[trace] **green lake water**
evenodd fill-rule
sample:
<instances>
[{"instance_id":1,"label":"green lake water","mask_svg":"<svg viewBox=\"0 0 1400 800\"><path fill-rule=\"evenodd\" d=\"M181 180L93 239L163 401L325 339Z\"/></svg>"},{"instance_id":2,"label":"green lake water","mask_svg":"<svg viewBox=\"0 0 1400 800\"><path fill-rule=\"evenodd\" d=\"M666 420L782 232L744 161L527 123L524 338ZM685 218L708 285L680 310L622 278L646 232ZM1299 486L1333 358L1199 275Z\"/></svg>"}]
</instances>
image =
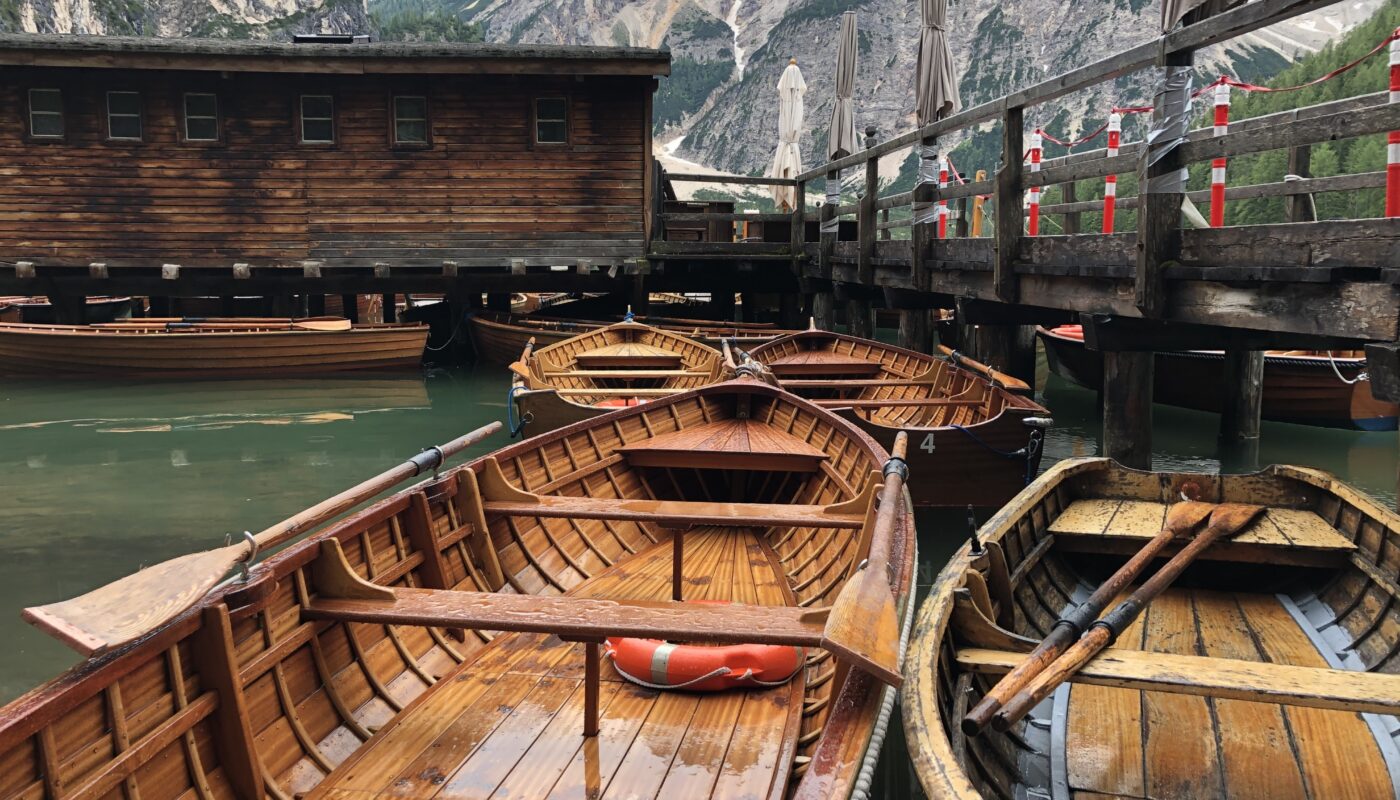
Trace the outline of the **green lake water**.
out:
<instances>
[{"instance_id":1,"label":"green lake water","mask_svg":"<svg viewBox=\"0 0 1400 800\"><path fill-rule=\"evenodd\" d=\"M70 597L175 555L222 545L226 535L257 531L414 454L493 420L504 420L508 378L503 368L485 366L394 378L138 384L12 381L0 384L0 642L0 703L60 673L77 660L68 650L20 621L19 609ZM1360 433L1265 422L1259 463L1298 463L1329 470L1388 505L1394 505L1398 446L1396 433ZM1042 375L1043 399L1056 421L1046 440L1044 468L1061 458L1097 454L1099 423L1095 394ZM1216 442L1216 416L1157 406L1154 427L1157 469L1219 470ZM968 531L964 513L920 513L920 582L925 588ZM503 433L467 453L481 454L509 442ZM893 753L901 746L897 735L890 740Z\"/></svg>"}]
</instances>

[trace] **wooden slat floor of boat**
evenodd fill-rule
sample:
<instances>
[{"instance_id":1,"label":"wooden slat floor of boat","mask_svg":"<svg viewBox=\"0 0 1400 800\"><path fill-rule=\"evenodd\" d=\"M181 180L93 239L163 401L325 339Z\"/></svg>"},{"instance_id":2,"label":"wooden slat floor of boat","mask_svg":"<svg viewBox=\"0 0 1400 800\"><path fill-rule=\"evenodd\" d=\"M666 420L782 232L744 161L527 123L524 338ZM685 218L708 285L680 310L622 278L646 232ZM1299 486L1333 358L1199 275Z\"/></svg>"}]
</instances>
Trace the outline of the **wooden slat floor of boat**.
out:
<instances>
[{"instance_id":1,"label":"wooden slat floor of boat","mask_svg":"<svg viewBox=\"0 0 1400 800\"><path fill-rule=\"evenodd\" d=\"M1394 797L1390 776L1370 728L1361 716L1352 712L1077 684L1070 690L1066 741L1068 782L1076 800L1105 796L1161 800L1208 798L1291 800L1373 800ZM1174 588L1159 596L1117 641L1114 647L1325 668L1327 663L1280 601L1272 595L1219 592Z\"/></svg>"},{"instance_id":2,"label":"wooden slat floor of boat","mask_svg":"<svg viewBox=\"0 0 1400 800\"><path fill-rule=\"evenodd\" d=\"M475 658L463 663L416 700L307 796L307 800L322 798L410 797L650 797L769 796L771 787L785 785L791 764L783 741L796 733L791 712L801 707L804 686L801 677L782 687L708 694L654 691L623 681L606 658L602 669L600 736L590 741L582 737L583 645L540 634L500 634ZM687 533L685 560L687 598L785 606L790 602L779 572L752 530L714 527ZM666 600L671 592L671 545L665 539L570 591L575 596Z\"/></svg>"},{"instance_id":3,"label":"wooden slat floor of boat","mask_svg":"<svg viewBox=\"0 0 1400 800\"><path fill-rule=\"evenodd\" d=\"M1084 499L1073 502L1052 522L1049 531L1066 544L1079 540L1086 540L1085 546L1108 541L1130 542L1134 550L1158 533L1164 524L1167 504L1147 501L1107 499ZM1229 547L1282 551L1348 554L1356 549L1355 545L1313 511L1299 509L1269 508L1264 515L1229 541ZM1222 552L1227 547L1223 544L1211 549Z\"/></svg>"}]
</instances>

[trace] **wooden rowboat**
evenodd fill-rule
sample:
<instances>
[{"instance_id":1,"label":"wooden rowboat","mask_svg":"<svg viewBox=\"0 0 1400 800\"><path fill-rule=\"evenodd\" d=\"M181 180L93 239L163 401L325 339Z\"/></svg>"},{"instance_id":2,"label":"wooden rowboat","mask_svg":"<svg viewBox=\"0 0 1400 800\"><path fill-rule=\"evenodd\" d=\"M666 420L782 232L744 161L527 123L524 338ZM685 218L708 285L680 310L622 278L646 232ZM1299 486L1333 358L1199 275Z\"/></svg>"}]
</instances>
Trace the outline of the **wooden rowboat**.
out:
<instances>
[{"instance_id":1,"label":"wooden rowboat","mask_svg":"<svg viewBox=\"0 0 1400 800\"><path fill-rule=\"evenodd\" d=\"M0 374L57 377L75 376L216 378L406 369L418 367L429 330L427 325L366 324L350 326L348 322L317 319L301 321L283 319L186 322L167 320L135 320L125 323L83 326L0 324Z\"/></svg>"},{"instance_id":2,"label":"wooden rowboat","mask_svg":"<svg viewBox=\"0 0 1400 800\"><path fill-rule=\"evenodd\" d=\"M1376 431L1396 429L1400 406L1374 399L1366 375L1366 361L1361 351L1267 351L1265 356L1261 415L1262 419L1311 425ZM1222 404L1224 357L1221 351L1158 352L1154 359L1154 402L1218 413ZM1081 325L1036 330L1045 347L1050 369L1062 378L1086 388L1100 390L1104 378L1101 356L1085 348Z\"/></svg>"},{"instance_id":3,"label":"wooden rowboat","mask_svg":"<svg viewBox=\"0 0 1400 800\"><path fill-rule=\"evenodd\" d=\"M909 487L916 506L998 506L1022 489L1038 470L1043 427L1049 423L1047 410L1022 394L1030 391L1024 383L946 350L944 359L849 335L809 330L748 350L749 357L768 368L783 387L833 409L888 447L901 430L910 435L910 464L916 477Z\"/></svg>"},{"instance_id":4,"label":"wooden rowboat","mask_svg":"<svg viewBox=\"0 0 1400 800\"><path fill-rule=\"evenodd\" d=\"M1256 474L1224 476L1134 472L1104 459L1079 459L1057 464L993 517L979 532L980 555L963 546L941 573L920 612L906 665L903 717L916 771L930 797L957 798L1191 798L1255 796L1274 798L1394 798L1400 785L1400 612L1397 590L1400 568L1400 518L1327 474L1306 468L1275 465ZM1212 545L1105 650L1005 734L989 728L970 738L959 727L968 709L1068 611L1163 527L1167 506L1194 488L1203 502L1256 504L1267 509L1232 539Z\"/></svg>"},{"instance_id":5,"label":"wooden rowboat","mask_svg":"<svg viewBox=\"0 0 1400 800\"><path fill-rule=\"evenodd\" d=\"M538 349L527 343L520 358L510 366L513 376L510 400L520 434L531 436L609 412L616 407L641 404L673 393L722 381L728 374L721 352L683 336L636 322L624 322L592 330Z\"/></svg>"},{"instance_id":6,"label":"wooden rowboat","mask_svg":"<svg viewBox=\"0 0 1400 800\"><path fill-rule=\"evenodd\" d=\"M0 797L294 798L509 796L845 798L870 777L895 692L811 642L822 634L821 619L873 545L891 551L889 583L904 613L912 609L915 532L906 500L870 517L885 452L861 432L812 404L753 381L738 381L681 394L519 443L376 503L279 552L252 569L248 583L228 582L184 614L126 647L86 661L0 710ZM798 641L808 647L804 668L781 685L717 693L664 692L625 682L598 650L598 636L651 634L700 641ZM710 451L716 460L699 466L675 445L721 434L724 428L767 432L766 441ZM684 600L730 601L726 606L672 601L677 586Z\"/></svg>"},{"instance_id":7,"label":"wooden rowboat","mask_svg":"<svg viewBox=\"0 0 1400 800\"><path fill-rule=\"evenodd\" d=\"M533 338L540 349L581 333L607 326L606 322L530 316L479 310L470 317L469 326L477 358L486 363L506 365L517 359L524 346ZM635 320L695 339L711 347L718 348L722 340L735 339L744 347L754 346L791 332L760 323L722 323L711 320L687 320L664 317L639 317Z\"/></svg>"}]
</instances>

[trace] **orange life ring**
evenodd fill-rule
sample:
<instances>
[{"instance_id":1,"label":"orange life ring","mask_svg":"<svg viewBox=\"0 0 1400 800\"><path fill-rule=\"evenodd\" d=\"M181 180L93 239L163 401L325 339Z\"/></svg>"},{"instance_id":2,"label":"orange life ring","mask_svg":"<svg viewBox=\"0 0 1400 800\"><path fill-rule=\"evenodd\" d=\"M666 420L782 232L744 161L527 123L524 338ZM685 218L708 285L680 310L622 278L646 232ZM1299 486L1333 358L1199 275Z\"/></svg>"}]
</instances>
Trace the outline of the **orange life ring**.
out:
<instances>
[{"instance_id":1,"label":"orange life ring","mask_svg":"<svg viewBox=\"0 0 1400 800\"><path fill-rule=\"evenodd\" d=\"M805 664L803 648L787 645L744 644L716 647L672 644L659 639L607 638L605 655L611 658L616 669L626 680L650 688L716 692L736 688L772 687L789 682Z\"/></svg>"},{"instance_id":2,"label":"orange life ring","mask_svg":"<svg viewBox=\"0 0 1400 800\"><path fill-rule=\"evenodd\" d=\"M629 398L623 397L605 400L599 401L593 404L595 407L612 408L620 408L636 406L646 402L646 399L634 397Z\"/></svg>"}]
</instances>

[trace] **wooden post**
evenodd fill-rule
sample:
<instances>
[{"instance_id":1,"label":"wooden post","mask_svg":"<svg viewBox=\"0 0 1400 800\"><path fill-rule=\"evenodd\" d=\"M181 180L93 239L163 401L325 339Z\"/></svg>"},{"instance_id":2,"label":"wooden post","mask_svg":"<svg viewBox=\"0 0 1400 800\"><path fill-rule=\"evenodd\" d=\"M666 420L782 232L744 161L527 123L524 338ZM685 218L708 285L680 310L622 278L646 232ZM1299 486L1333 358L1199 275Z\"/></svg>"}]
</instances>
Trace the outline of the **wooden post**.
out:
<instances>
[{"instance_id":1,"label":"wooden post","mask_svg":"<svg viewBox=\"0 0 1400 800\"><path fill-rule=\"evenodd\" d=\"M491 310L501 312L509 312L511 304L511 294L507 292L495 292L487 294L487 307Z\"/></svg>"},{"instance_id":2,"label":"wooden post","mask_svg":"<svg viewBox=\"0 0 1400 800\"><path fill-rule=\"evenodd\" d=\"M629 306L634 314L644 316L649 314L650 295L647 289L645 276L641 274L634 274L629 281ZM732 319L733 303L731 291L730 302L730 319Z\"/></svg>"},{"instance_id":3,"label":"wooden post","mask_svg":"<svg viewBox=\"0 0 1400 800\"><path fill-rule=\"evenodd\" d=\"M833 275L833 261L839 226L836 212L840 197L839 189L833 191L832 183L839 187L840 170L831 170L826 174L827 193L819 213L819 277L825 283L813 298L813 317L816 325L820 330L835 330L835 300L831 283Z\"/></svg>"},{"instance_id":4,"label":"wooden post","mask_svg":"<svg viewBox=\"0 0 1400 800\"><path fill-rule=\"evenodd\" d=\"M1103 398L1103 454L1130 468L1145 470L1151 470L1152 407L1154 354L1149 352L1105 351L1103 355L1104 365Z\"/></svg>"},{"instance_id":5,"label":"wooden post","mask_svg":"<svg viewBox=\"0 0 1400 800\"><path fill-rule=\"evenodd\" d=\"M790 237L790 251L792 258L791 270L799 289L804 285L805 261L806 211L806 185L804 181L797 181L794 191L794 206L792 210ZM801 318L801 306L795 293L783 293L780 297L780 323L783 328L794 329L806 327Z\"/></svg>"},{"instance_id":6,"label":"wooden post","mask_svg":"<svg viewBox=\"0 0 1400 800\"><path fill-rule=\"evenodd\" d=\"M1019 241L1022 235L1023 214L1023 109L1018 106L1007 109L1003 119L1003 163L996 177L995 257L993 275L994 290L998 298L1006 302L1015 302L1019 298L1014 266Z\"/></svg>"},{"instance_id":7,"label":"wooden post","mask_svg":"<svg viewBox=\"0 0 1400 800\"><path fill-rule=\"evenodd\" d=\"M1284 204L1287 221L1292 222L1302 222L1315 221L1310 195L1285 195ZM1298 145L1289 149L1288 154L1287 175L1294 175L1307 179L1310 175L1310 145Z\"/></svg>"},{"instance_id":8,"label":"wooden post","mask_svg":"<svg viewBox=\"0 0 1400 800\"><path fill-rule=\"evenodd\" d=\"M309 316L324 316L326 312L326 296L318 292L308 295L308 312Z\"/></svg>"},{"instance_id":9,"label":"wooden post","mask_svg":"<svg viewBox=\"0 0 1400 800\"><path fill-rule=\"evenodd\" d=\"M965 196L958 199L956 203L957 215L954 227L954 236L958 238L967 238L970 232L969 227L969 198Z\"/></svg>"},{"instance_id":10,"label":"wooden post","mask_svg":"<svg viewBox=\"0 0 1400 800\"><path fill-rule=\"evenodd\" d=\"M1236 466L1251 469L1257 467L1261 421L1264 352L1235 349L1226 349L1225 354L1219 436L1222 444L1231 458L1239 462Z\"/></svg>"},{"instance_id":11,"label":"wooden post","mask_svg":"<svg viewBox=\"0 0 1400 800\"><path fill-rule=\"evenodd\" d=\"M585 737L596 737L599 732L599 701L600 679L600 646L598 642L585 642L585 660L584 729L583 733Z\"/></svg>"},{"instance_id":12,"label":"wooden post","mask_svg":"<svg viewBox=\"0 0 1400 800\"><path fill-rule=\"evenodd\" d=\"M389 323L397 322L396 294L393 292L382 294L382 322Z\"/></svg>"},{"instance_id":13,"label":"wooden post","mask_svg":"<svg viewBox=\"0 0 1400 800\"><path fill-rule=\"evenodd\" d=\"M1073 211L1063 214L1063 234L1068 235L1075 235L1080 233L1081 213L1077 211ZM1061 202L1068 204L1077 202L1077 188L1074 180L1061 185Z\"/></svg>"},{"instance_id":14,"label":"wooden post","mask_svg":"<svg viewBox=\"0 0 1400 800\"><path fill-rule=\"evenodd\" d=\"M882 227L879 233L878 239L885 241L891 240L892 236L891 228L888 225L890 218L890 209L886 208L880 211L879 216Z\"/></svg>"},{"instance_id":15,"label":"wooden post","mask_svg":"<svg viewBox=\"0 0 1400 800\"><path fill-rule=\"evenodd\" d=\"M877 223L876 204L879 188L878 159L872 158L866 161L864 193L858 204L857 281L859 288L847 302L848 331L852 335L863 338L873 338L875 334L870 292L876 290L874 261ZM865 132L865 149L869 150L875 147L877 129L870 125Z\"/></svg>"},{"instance_id":16,"label":"wooden post","mask_svg":"<svg viewBox=\"0 0 1400 800\"><path fill-rule=\"evenodd\" d=\"M723 289L713 292L711 296L711 304L714 309L715 318L724 321L733 322L735 315L735 299L732 285L727 285Z\"/></svg>"},{"instance_id":17,"label":"wooden post","mask_svg":"<svg viewBox=\"0 0 1400 800\"><path fill-rule=\"evenodd\" d=\"M342 310L344 315L352 324L360 322L358 304L358 294L342 294L341 297Z\"/></svg>"},{"instance_id":18,"label":"wooden post","mask_svg":"<svg viewBox=\"0 0 1400 800\"><path fill-rule=\"evenodd\" d=\"M927 136L921 138L919 148L919 176L913 189L911 226L912 282L916 290L926 290L930 284L934 250L937 246L935 209L939 193L936 178L928 179L929 166L925 164L926 160L936 161L937 137ZM932 350L932 342L929 312L925 309L902 309L900 313L898 344L904 348L926 353Z\"/></svg>"},{"instance_id":19,"label":"wooden post","mask_svg":"<svg viewBox=\"0 0 1400 800\"><path fill-rule=\"evenodd\" d=\"M1184 186L1177 186L1176 176L1184 167L1178 146L1163 152L1164 145L1142 148L1138 169L1139 174L1137 259L1135 289L1135 305L1148 317L1161 316L1165 304L1164 265L1180 258L1181 239L1180 222ZM1160 128L1174 112L1183 115L1187 113L1192 53L1186 51L1167 54L1164 84L1156 94L1153 127ZM1183 118L1175 127L1181 135L1185 135L1187 124ZM1161 138L1170 141L1169 132Z\"/></svg>"}]
</instances>

